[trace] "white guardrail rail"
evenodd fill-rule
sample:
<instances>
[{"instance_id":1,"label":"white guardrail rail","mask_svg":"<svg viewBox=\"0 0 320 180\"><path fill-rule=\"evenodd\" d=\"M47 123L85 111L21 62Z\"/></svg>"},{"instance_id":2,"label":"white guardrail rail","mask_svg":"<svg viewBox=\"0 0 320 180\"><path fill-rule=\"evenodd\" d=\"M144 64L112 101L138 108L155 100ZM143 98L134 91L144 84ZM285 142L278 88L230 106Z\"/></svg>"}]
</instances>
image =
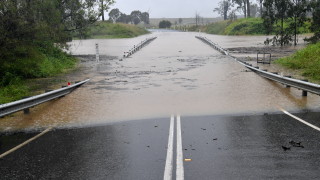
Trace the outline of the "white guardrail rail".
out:
<instances>
[{"instance_id":1,"label":"white guardrail rail","mask_svg":"<svg viewBox=\"0 0 320 180\"><path fill-rule=\"evenodd\" d=\"M132 49L127 52L124 52L124 56L122 57L126 58L129 57L135 53L139 50L141 49L146 45L157 38L158 37L150 37L152 38L148 38L140 42L139 44L135 45L134 46Z\"/></svg>"},{"instance_id":2,"label":"white guardrail rail","mask_svg":"<svg viewBox=\"0 0 320 180\"><path fill-rule=\"evenodd\" d=\"M75 84L55 90L42 94L34 96L20 100L13 102L5 104L0 105L0 117L1 117L20 111L28 109L35 106L46 102L57 98L62 97L70 93L75 89L89 81L91 79L87 79L87 80L79 82Z\"/></svg>"},{"instance_id":3,"label":"white guardrail rail","mask_svg":"<svg viewBox=\"0 0 320 180\"><path fill-rule=\"evenodd\" d=\"M320 95L320 85L308 82L304 80L300 80L292 78L290 77L292 76L284 76L280 75L277 73L267 72L267 70L262 70L258 68L260 67L253 67L252 64L239 60L236 58L230 55L226 50L222 48L217 44L206 38L207 37L196 36L196 38L197 38L209 45L223 54L232 57L234 60L243 65L254 72L255 72L261 76L266 78L277 82L283 84L288 86L286 87L294 87L299 89L303 91L302 95L307 97L307 92L313 93L319 95Z\"/></svg>"}]
</instances>

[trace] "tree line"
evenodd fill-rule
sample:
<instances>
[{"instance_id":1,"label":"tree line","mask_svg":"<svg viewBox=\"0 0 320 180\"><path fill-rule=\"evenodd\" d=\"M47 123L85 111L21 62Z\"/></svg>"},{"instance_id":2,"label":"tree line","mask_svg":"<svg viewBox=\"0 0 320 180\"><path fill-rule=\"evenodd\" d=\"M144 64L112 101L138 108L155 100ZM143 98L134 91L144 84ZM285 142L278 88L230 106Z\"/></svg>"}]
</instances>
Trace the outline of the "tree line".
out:
<instances>
[{"instance_id":1,"label":"tree line","mask_svg":"<svg viewBox=\"0 0 320 180\"><path fill-rule=\"evenodd\" d=\"M114 23L119 22L117 23L134 24L136 25L142 22L146 23L144 24L149 24L150 22L149 17L149 13L147 12L142 12L138 10L132 11L130 15L123 13L117 8L113 9L109 12L109 20Z\"/></svg>"},{"instance_id":2,"label":"tree line","mask_svg":"<svg viewBox=\"0 0 320 180\"><path fill-rule=\"evenodd\" d=\"M233 20L237 18L237 13L243 14L245 18L254 17L258 16L262 18L264 27L268 35L269 34L273 33L276 35L274 37L265 41L266 44L272 43L274 45L279 45L281 46L293 43L295 45L297 45L298 41L297 35L300 34L300 28L305 26L307 22L311 24L310 31L314 33L314 36L304 40L314 43L320 40L320 0L257 0L256 3L251 2L248 0L223 0L218 3L218 7L214 8L214 12L218 12L223 18L225 20Z\"/></svg>"}]
</instances>

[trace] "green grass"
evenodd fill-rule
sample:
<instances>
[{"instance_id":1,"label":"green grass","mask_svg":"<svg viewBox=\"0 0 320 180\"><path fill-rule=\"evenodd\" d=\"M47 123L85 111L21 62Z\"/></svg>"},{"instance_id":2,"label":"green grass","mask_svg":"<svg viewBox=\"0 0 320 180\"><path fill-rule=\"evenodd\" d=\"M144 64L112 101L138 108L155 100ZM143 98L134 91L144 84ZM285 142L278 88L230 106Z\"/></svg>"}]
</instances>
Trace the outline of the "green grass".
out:
<instances>
[{"instance_id":1,"label":"green grass","mask_svg":"<svg viewBox=\"0 0 320 180\"><path fill-rule=\"evenodd\" d=\"M264 30L263 21L261 18L243 18L230 22L232 21L226 20L228 21L222 21L211 24L206 26L205 31L205 32L210 34L229 35L262 35L266 34L266 31ZM299 30L302 33L309 33L310 22L306 22L303 27L300 27ZM286 22L285 23L284 27L288 27L289 22L290 21Z\"/></svg>"},{"instance_id":2,"label":"green grass","mask_svg":"<svg viewBox=\"0 0 320 180\"><path fill-rule=\"evenodd\" d=\"M149 32L143 28L134 25L124 24L120 23L114 24L107 22L98 22L90 28L87 34L87 38L99 39L103 39L122 38L129 38L136 37L140 35L148 34Z\"/></svg>"},{"instance_id":3,"label":"green grass","mask_svg":"<svg viewBox=\"0 0 320 180\"><path fill-rule=\"evenodd\" d=\"M262 19L258 18L246 18L248 19L242 18L244 19L239 19L233 22L227 26L224 32L225 35L261 35L266 34L266 33L263 26Z\"/></svg>"},{"instance_id":4,"label":"green grass","mask_svg":"<svg viewBox=\"0 0 320 180\"><path fill-rule=\"evenodd\" d=\"M225 30L227 27L231 22L229 21L222 21L218 22L211 24L207 26L205 32L209 33L210 34L216 34L223 35L225 34Z\"/></svg>"},{"instance_id":5,"label":"green grass","mask_svg":"<svg viewBox=\"0 0 320 180\"><path fill-rule=\"evenodd\" d=\"M292 69L301 70L303 76L304 76L311 79L312 80L319 81L320 79L320 43L309 45L306 48L296 52L296 53L289 57L278 59L275 63L279 64L285 67Z\"/></svg>"},{"instance_id":6,"label":"green grass","mask_svg":"<svg viewBox=\"0 0 320 180\"><path fill-rule=\"evenodd\" d=\"M77 62L76 59L68 55L57 47L38 47L22 45L18 49L15 54L14 60L6 61L1 68L0 85L0 104L2 104L21 99L26 96L28 96L31 94L30 89L27 85L26 82L28 79L50 77L67 71L74 68Z\"/></svg>"},{"instance_id":7,"label":"green grass","mask_svg":"<svg viewBox=\"0 0 320 180\"><path fill-rule=\"evenodd\" d=\"M0 89L0 104L2 104L10 102L21 99L24 97L29 96L30 94L29 88L23 83L21 81L21 83L9 85Z\"/></svg>"}]
</instances>

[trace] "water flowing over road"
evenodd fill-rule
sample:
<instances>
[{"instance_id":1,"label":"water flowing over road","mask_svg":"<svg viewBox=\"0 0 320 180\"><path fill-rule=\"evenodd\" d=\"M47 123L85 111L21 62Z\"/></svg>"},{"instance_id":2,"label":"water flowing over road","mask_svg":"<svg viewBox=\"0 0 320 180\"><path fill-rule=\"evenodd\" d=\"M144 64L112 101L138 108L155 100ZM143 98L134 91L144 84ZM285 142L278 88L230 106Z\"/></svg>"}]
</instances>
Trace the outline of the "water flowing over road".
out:
<instances>
[{"instance_id":1,"label":"water flowing over road","mask_svg":"<svg viewBox=\"0 0 320 180\"><path fill-rule=\"evenodd\" d=\"M167 179L319 179L320 155L319 133L320 129L319 97L311 94L306 97L301 97L301 91L267 80L248 70L232 59L219 53L194 37L200 33L172 32L154 32L151 34L132 39L110 40L84 40L71 42L71 53L81 59L81 67L64 78L72 81L90 78L90 82L66 96L31 109L31 113L27 115L20 113L0 119L0 175L4 179ZM205 35L210 39L225 48L231 47L263 47L262 43L265 37L233 37ZM122 58L124 53L143 40L156 35L158 38L129 58ZM100 62L95 62L95 43L100 47Z\"/></svg>"},{"instance_id":2,"label":"water flowing over road","mask_svg":"<svg viewBox=\"0 0 320 180\"><path fill-rule=\"evenodd\" d=\"M296 110L318 108L320 97L313 95L302 97L299 90L286 88L279 84L267 80L247 70L241 65L204 44L194 37L200 33L174 32L154 32L151 34L132 39L92 40L77 40L72 42L70 51L74 55L82 56L82 70L70 75L70 79L80 80L91 77L90 83L64 98L36 108L35 112L27 116L19 115L0 122L1 127L12 128L30 128L54 125L55 126L78 126L138 119L165 117L171 114L196 115L210 115L248 113L261 113L278 111L278 106L291 110ZM205 36L225 48L246 46L247 47L263 47L262 42L266 38L262 36L252 37L234 37L211 35ZM122 58L124 52L128 51L136 44L147 38L157 35L157 39L129 58ZM99 43L100 63L95 62L95 43Z\"/></svg>"}]
</instances>

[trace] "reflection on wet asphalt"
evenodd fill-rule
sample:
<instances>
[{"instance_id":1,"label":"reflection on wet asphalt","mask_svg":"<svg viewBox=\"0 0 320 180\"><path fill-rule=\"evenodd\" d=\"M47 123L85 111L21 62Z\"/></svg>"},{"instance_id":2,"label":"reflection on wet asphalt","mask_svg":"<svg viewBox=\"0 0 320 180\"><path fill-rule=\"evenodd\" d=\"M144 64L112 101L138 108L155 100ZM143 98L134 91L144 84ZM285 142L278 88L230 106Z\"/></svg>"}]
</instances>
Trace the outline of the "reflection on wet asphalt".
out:
<instances>
[{"instance_id":1,"label":"reflection on wet asphalt","mask_svg":"<svg viewBox=\"0 0 320 180\"><path fill-rule=\"evenodd\" d=\"M91 79L89 83L64 98L54 101L32 109L31 114L26 116L21 113L1 120L0 125L2 131L9 131L15 129L35 129L48 126L69 127L75 127L100 123L116 122L136 119L147 118L165 117L171 114L180 113L186 115L209 115L243 113L276 112L280 106L290 110L312 109L319 108L319 97L314 95L302 98L299 90L286 88L281 85L265 79L251 72L247 72L243 67L231 59L222 55L195 38L199 33L157 32L149 35L131 39L111 40L94 40L72 41L71 52L81 58L82 71L68 77L74 80ZM262 46L261 42L266 37L238 37L242 40L227 36L205 35L209 38L225 47L240 46ZM142 40L150 36L157 36L157 39L129 58L122 59L123 53ZM100 63L95 63L95 43L99 43L101 55Z\"/></svg>"},{"instance_id":2,"label":"reflection on wet asphalt","mask_svg":"<svg viewBox=\"0 0 320 180\"><path fill-rule=\"evenodd\" d=\"M261 114L262 115L207 116L181 117L183 159L189 159L183 162L185 179L319 179L320 155L319 132L283 114ZM0 160L0 174L2 179L145 179L163 179L168 147L168 137L170 117L125 122L80 128L56 129L24 147ZM15 140L20 134L0 136L0 142L10 142L21 143ZM311 122L319 117L319 112L296 114L305 117L307 121ZM0 154L10 148L12 144L3 143L0 149ZM295 146L292 142L298 143L304 147ZM291 149L284 151L283 146ZM25 134L26 137L35 135L31 134ZM175 174L176 169L174 167L172 173ZM174 145L175 150L178 145Z\"/></svg>"},{"instance_id":3,"label":"reflection on wet asphalt","mask_svg":"<svg viewBox=\"0 0 320 180\"><path fill-rule=\"evenodd\" d=\"M184 140L183 146L185 158L190 158L194 160L190 163L185 163L185 179L214 179L317 179L320 177L319 168L320 153L319 148L319 132L292 119L283 114L275 114L273 115L264 115L244 116L230 117L226 116L210 117L190 117L184 118L184 132L182 136ZM300 142L304 146L298 147L292 146L291 141ZM287 152L283 150L282 146L290 148ZM313 116L311 119L317 118Z\"/></svg>"}]
</instances>

